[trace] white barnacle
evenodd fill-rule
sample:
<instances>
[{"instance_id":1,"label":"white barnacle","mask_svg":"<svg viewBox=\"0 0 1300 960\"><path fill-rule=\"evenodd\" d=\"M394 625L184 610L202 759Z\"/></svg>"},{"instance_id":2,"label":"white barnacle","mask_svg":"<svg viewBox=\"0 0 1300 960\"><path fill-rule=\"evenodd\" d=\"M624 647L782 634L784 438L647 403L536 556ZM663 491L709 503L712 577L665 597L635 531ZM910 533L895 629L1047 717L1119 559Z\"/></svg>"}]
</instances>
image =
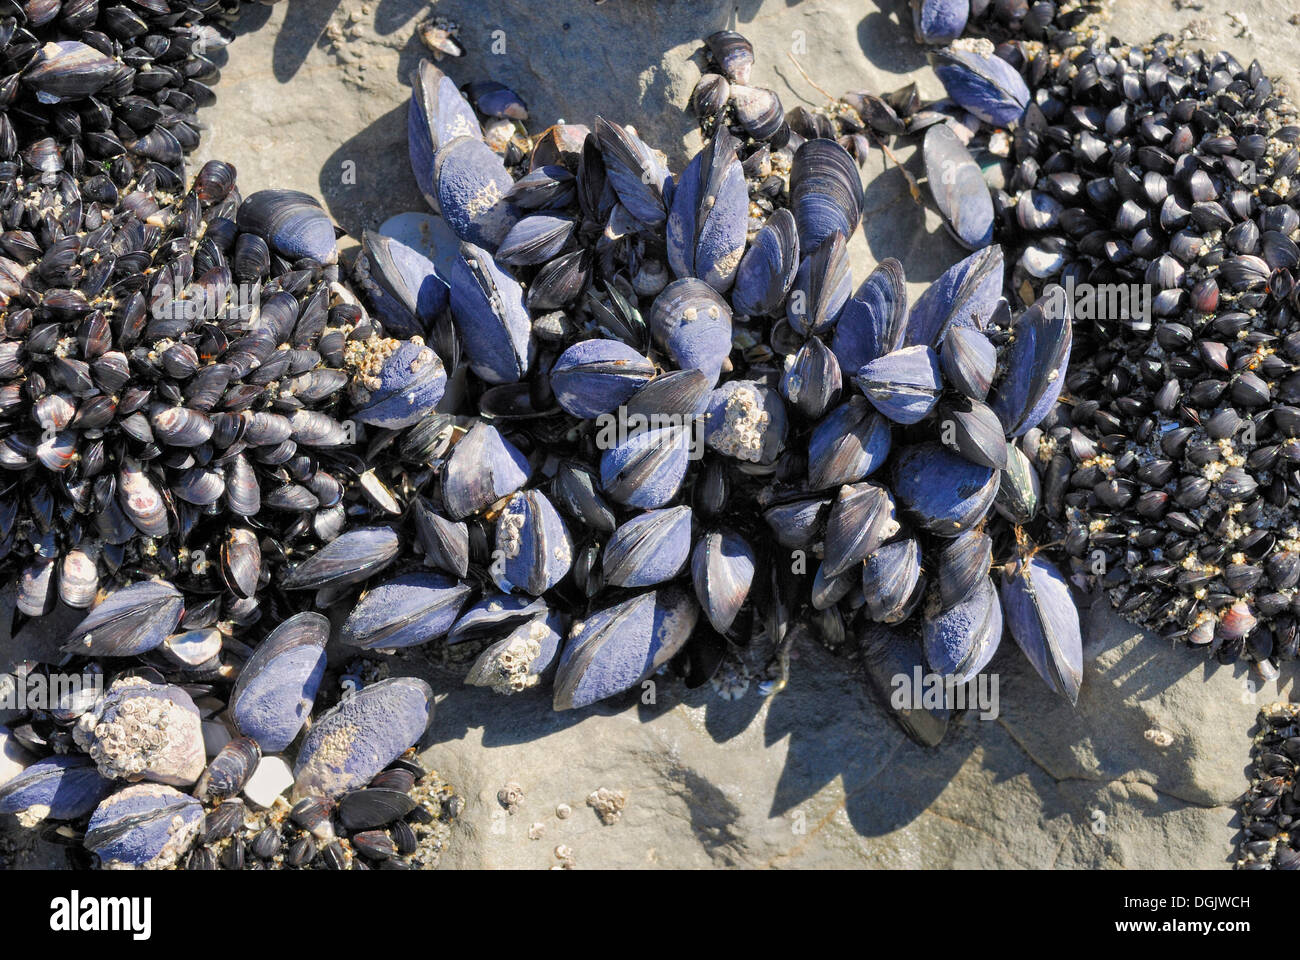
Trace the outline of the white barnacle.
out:
<instances>
[{"instance_id":1,"label":"white barnacle","mask_svg":"<svg viewBox=\"0 0 1300 960\"><path fill-rule=\"evenodd\" d=\"M735 389L725 402L723 424L709 436L709 443L722 454L751 462L760 462L763 457L764 440L770 419L756 390L749 386L742 385Z\"/></svg>"},{"instance_id":2,"label":"white barnacle","mask_svg":"<svg viewBox=\"0 0 1300 960\"><path fill-rule=\"evenodd\" d=\"M521 494L516 494L509 502L499 518L497 528L497 546L508 560L518 556L522 545L522 533L526 518L526 498Z\"/></svg>"}]
</instances>

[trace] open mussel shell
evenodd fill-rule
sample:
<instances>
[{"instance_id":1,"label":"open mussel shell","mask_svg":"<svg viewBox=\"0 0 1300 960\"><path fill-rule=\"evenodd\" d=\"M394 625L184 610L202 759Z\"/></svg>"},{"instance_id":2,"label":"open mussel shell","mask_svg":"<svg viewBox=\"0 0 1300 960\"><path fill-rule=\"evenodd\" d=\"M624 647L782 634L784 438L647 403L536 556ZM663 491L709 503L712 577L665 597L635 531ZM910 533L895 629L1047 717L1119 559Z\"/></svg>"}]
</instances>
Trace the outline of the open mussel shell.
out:
<instances>
[{"instance_id":1,"label":"open mussel shell","mask_svg":"<svg viewBox=\"0 0 1300 960\"><path fill-rule=\"evenodd\" d=\"M940 536L954 537L974 526L987 514L999 487L999 471L972 462L934 442L908 446L901 452L894 465L893 489L901 507L911 515L923 529Z\"/></svg>"},{"instance_id":2,"label":"open mussel shell","mask_svg":"<svg viewBox=\"0 0 1300 960\"><path fill-rule=\"evenodd\" d=\"M920 678L926 669L921 657L921 648L907 631L864 619L858 638L859 650L870 688L879 702L890 710L910 737L920 745L928 747L937 746L947 732L950 711L944 706L933 708L896 708L897 677Z\"/></svg>"},{"instance_id":3,"label":"open mussel shell","mask_svg":"<svg viewBox=\"0 0 1300 960\"><path fill-rule=\"evenodd\" d=\"M719 292L726 292L731 286L746 245L749 210L749 197L744 173L736 152L736 141L724 126L719 126L710 141L689 163L676 184L666 225L666 246L668 263L676 277L697 277Z\"/></svg>"},{"instance_id":4,"label":"open mussel shell","mask_svg":"<svg viewBox=\"0 0 1300 960\"><path fill-rule=\"evenodd\" d=\"M994 220L992 197L980 169L966 148L947 124L940 123L929 127L924 134L923 151L929 190L953 237L966 248L974 250L987 246L992 240Z\"/></svg>"},{"instance_id":5,"label":"open mussel shell","mask_svg":"<svg viewBox=\"0 0 1300 960\"><path fill-rule=\"evenodd\" d=\"M80 655L117 657L134 656L156 648L174 631L182 616L184 601L180 591L165 581L149 579L109 593L81 622L68 637L63 647L66 651Z\"/></svg>"},{"instance_id":6,"label":"open mussel shell","mask_svg":"<svg viewBox=\"0 0 1300 960\"><path fill-rule=\"evenodd\" d=\"M617 586L632 588L650 586L670 579L678 574L685 565L690 554L692 510L687 505L647 511L628 520L615 530L605 547L602 559L602 568L605 582Z\"/></svg>"},{"instance_id":7,"label":"open mussel shell","mask_svg":"<svg viewBox=\"0 0 1300 960\"><path fill-rule=\"evenodd\" d=\"M526 690L540 683L546 673L554 664L561 645L564 618L555 610L536 616L513 628L502 639L492 643L481 652L466 676L466 684L491 688L495 692L508 695Z\"/></svg>"},{"instance_id":8,"label":"open mussel shell","mask_svg":"<svg viewBox=\"0 0 1300 960\"><path fill-rule=\"evenodd\" d=\"M666 166L650 147L624 127L613 124L597 115L594 125L594 132L603 160L608 183L617 195L622 205L634 219L648 226L657 226L665 222L667 215L664 194L666 183L671 181Z\"/></svg>"},{"instance_id":9,"label":"open mussel shell","mask_svg":"<svg viewBox=\"0 0 1300 960\"><path fill-rule=\"evenodd\" d=\"M794 282L800 263L799 236L793 215L785 207L773 212L757 233L739 263L730 294L732 306L736 314L742 316L764 316L777 312Z\"/></svg>"},{"instance_id":10,"label":"open mussel shell","mask_svg":"<svg viewBox=\"0 0 1300 960\"><path fill-rule=\"evenodd\" d=\"M340 641L364 649L390 650L425 643L445 635L457 618L472 589L468 584L436 573L419 571L404 574L371 588L360 598L340 630Z\"/></svg>"},{"instance_id":11,"label":"open mussel shell","mask_svg":"<svg viewBox=\"0 0 1300 960\"><path fill-rule=\"evenodd\" d=\"M688 276L670 283L655 299L650 316L650 327L657 342L673 359L679 368L698 369L708 377L710 386L715 385L732 348L732 318L730 308L719 292L702 280Z\"/></svg>"},{"instance_id":12,"label":"open mussel shell","mask_svg":"<svg viewBox=\"0 0 1300 960\"><path fill-rule=\"evenodd\" d=\"M264 639L241 669L230 698L230 714L242 734L255 740L263 751L269 754L281 752L294 740L308 718L326 667L325 647L330 631L328 619L314 612L304 612L285 620Z\"/></svg>"},{"instance_id":13,"label":"open mussel shell","mask_svg":"<svg viewBox=\"0 0 1300 960\"><path fill-rule=\"evenodd\" d=\"M878 265L844 306L835 325L832 346L843 371L854 374L865 364L902 347L909 328L909 315L904 272L901 264L893 258L887 258Z\"/></svg>"},{"instance_id":14,"label":"open mussel shell","mask_svg":"<svg viewBox=\"0 0 1300 960\"><path fill-rule=\"evenodd\" d=\"M981 120L995 127L1004 127L1019 122L1030 100L1030 93L1023 79L1011 64L996 55L989 41L960 42L931 53L930 58L936 74L953 101Z\"/></svg>"},{"instance_id":15,"label":"open mussel shell","mask_svg":"<svg viewBox=\"0 0 1300 960\"><path fill-rule=\"evenodd\" d=\"M388 527L373 526L350 529L325 545L305 560L290 568L281 577L280 584L283 589L292 590L320 589L346 586L360 582L383 569L395 560L400 550L400 539L395 531Z\"/></svg>"},{"instance_id":16,"label":"open mussel shell","mask_svg":"<svg viewBox=\"0 0 1300 960\"><path fill-rule=\"evenodd\" d=\"M538 489L512 495L497 519L495 545L497 551L490 569L494 581L503 592L518 590L538 596L557 584L568 572L572 564L573 545L565 524L550 500Z\"/></svg>"},{"instance_id":17,"label":"open mussel shell","mask_svg":"<svg viewBox=\"0 0 1300 960\"><path fill-rule=\"evenodd\" d=\"M594 418L617 409L625 403L643 386L655 377L655 369L650 360L623 342L609 339L592 339L580 341L567 348L556 361L550 372L551 387L559 404L571 415L581 418Z\"/></svg>"},{"instance_id":18,"label":"open mussel shell","mask_svg":"<svg viewBox=\"0 0 1300 960\"><path fill-rule=\"evenodd\" d=\"M1063 388L1072 342L1070 315L1062 289L1057 287L1026 310L1015 322L1013 329L1014 338L1003 360L1004 373L989 401L989 405L1002 422L1008 437L1019 437L1041 422L1055 404Z\"/></svg>"},{"instance_id":19,"label":"open mussel shell","mask_svg":"<svg viewBox=\"0 0 1300 960\"><path fill-rule=\"evenodd\" d=\"M428 684L416 678L400 677L381 681L365 687L317 719L302 741L294 767L294 800L312 796L335 797L364 785L421 738L431 718L433 694Z\"/></svg>"},{"instance_id":20,"label":"open mussel shell","mask_svg":"<svg viewBox=\"0 0 1300 960\"><path fill-rule=\"evenodd\" d=\"M91 815L84 843L87 849L98 856L101 867L107 869L167 869L175 866L203 830L205 819L203 807L196 799L169 786L151 783L130 785L103 800Z\"/></svg>"},{"instance_id":21,"label":"open mussel shell","mask_svg":"<svg viewBox=\"0 0 1300 960\"><path fill-rule=\"evenodd\" d=\"M646 592L593 613L581 621L574 623L559 662L555 681L554 706L556 710L581 708L634 687L652 674L679 651L693 632L700 611L689 593L673 586L656 591Z\"/></svg>"},{"instance_id":22,"label":"open mussel shell","mask_svg":"<svg viewBox=\"0 0 1300 960\"><path fill-rule=\"evenodd\" d=\"M1078 613L1064 577L1050 561L1038 556L1010 563L1004 568L1001 597L1008 627L1015 640L1049 688L1065 697L1072 705L1076 703L1082 678L1082 641Z\"/></svg>"},{"instance_id":23,"label":"open mussel shell","mask_svg":"<svg viewBox=\"0 0 1300 960\"><path fill-rule=\"evenodd\" d=\"M446 308L449 297L448 285L438 273L434 264L421 254L395 239L368 230L363 232L362 247L368 266L368 276L373 285L369 291L371 303L388 333L401 337L427 336L434 319Z\"/></svg>"},{"instance_id":24,"label":"open mussel shell","mask_svg":"<svg viewBox=\"0 0 1300 960\"><path fill-rule=\"evenodd\" d=\"M1002 634L1003 619L997 591L991 579L986 575L967 596L952 607L942 608L936 603L927 603L923 624L923 638L926 660L932 670L958 685L969 681L987 665L996 651Z\"/></svg>"},{"instance_id":25,"label":"open mussel shell","mask_svg":"<svg viewBox=\"0 0 1300 960\"><path fill-rule=\"evenodd\" d=\"M60 820L73 820L90 812L113 788L113 782L100 775L92 759L80 754L48 756L31 764L0 787L0 814L17 814L20 823L30 826L45 819Z\"/></svg>"},{"instance_id":26,"label":"open mussel shell","mask_svg":"<svg viewBox=\"0 0 1300 960\"><path fill-rule=\"evenodd\" d=\"M337 263L338 253L333 224L320 204L309 195L298 191L275 189L255 192L244 200L238 211L238 229L259 235L277 252L290 261L310 259L324 265Z\"/></svg>"},{"instance_id":27,"label":"open mussel shell","mask_svg":"<svg viewBox=\"0 0 1300 960\"><path fill-rule=\"evenodd\" d=\"M914 537L905 536L894 541L883 544L866 556L862 572L862 586L867 612L872 620L887 623L901 622L913 611L918 590L922 581L920 544Z\"/></svg>"},{"instance_id":28,"label":"open mussel shell","mask_svg":"<svg viewBox=\"0 0 1300 960\"><path fill-rule=\"evenodd\" d=\"M503 497L521 488L527 481L532 471L526 457L499 433L496 428L482 421L477 421L455 445L447 462L442 489L444 506L449 517L454 520L460 520L482 511Z\"/></svg>"}]
</instances>

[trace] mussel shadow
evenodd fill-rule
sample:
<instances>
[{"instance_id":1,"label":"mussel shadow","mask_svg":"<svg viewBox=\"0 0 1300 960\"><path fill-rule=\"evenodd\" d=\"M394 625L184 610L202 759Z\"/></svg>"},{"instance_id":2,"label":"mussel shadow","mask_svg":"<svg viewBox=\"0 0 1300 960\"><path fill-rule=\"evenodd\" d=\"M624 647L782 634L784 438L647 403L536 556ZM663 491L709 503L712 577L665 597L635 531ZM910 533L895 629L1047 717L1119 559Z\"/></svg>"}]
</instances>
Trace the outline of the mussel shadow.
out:
<instances>
[{"instance_id":1,"label":"mussel shadow","mask_svg":"<svg viewBox=\"0 0 1300 960\"><path fill-rule=\"evenodd\" d=\"M508 697L508 709L503 709L503 696L486 688L465 685L464 676L468 664L456 666L432 666L421 674L431 685L437 702L432 723L419 744L421 751L438 744L464 740L472 729L482 729L481 745L487 748L528 743L548 736L580 723L589 711L554 711L549 683Z\"/></svg>"},{"instance_id":2,"label":"mussel shadow","mask_svg":"<svg viewBox=\"0 0 1300 960\"><path fill-rule=\"evenodd\" d=\"M865 56L873 65L891 73L904 74L924 68L927 63L925 52L913 39L911 25L911 17L907 0L877 0L878 9L866 15L858 25L858 42Z\"/></svg>"},{"instance_id":3,"label":"mussel shadow","mask_svg":"<svg viewBox=\"0 0 1300 960\"><path fill-rule=\"evenodd\" d=\"M954 263L964 258L968 254L954 242L941 225L934 228L928 227L923 193L921 202L912 201L903 171L892 165L867 186L864 197L864 214L861 228L874 261L879 262L891 256L902 263L908 281L930 283Z\"/></svg>"},{"instance_id":4,"label":"mussel shadow","mask_svg":"<svg viewBox=\"0 0 1300 960\"><path fill-rule=\"evenodd\" d=\"M294 77L317 42L339 4L339 0L288 0L287 9L284 21L276 36L273 47L272 72L278 82L285 83Z\"/></svg>"},{"instance_id":5,"label":"mussel shadow","mask_svg":"<svg viewBox=\"0 0 1300 960\"><path fill-rule=\"evenodd\" d=\"M382 115L355 136L339 145L321 167L318 178L319 192L329 213L340 226L356 239L364 229L376 227L390 216L410 210L426 212L426 205L417 188L409 163L406 132L407 105L403 104Z\"/></svg>"},{"instance_id":6,"label":"mussel shadow","mask_svg":"<svg viewBox=\"0 0 1300 960\"><path fill-rule=\"evenodd\" d=\"M405 27L415 16L428 8L429 4L423 0L380 0L374 11L374 28L376 33L382 36L391 34ZM438 13L435 5L433 12Z\"/></svg>"},{"instance_id":7,"label":"mussel shadow","mask_svg":"<svg viewBox=\"0 0 1300 960\"><path fill-rule=\"evenodd\" d=\"M908 738L886 707L875 699L856 665L836 658L811 641L795 647L787 689L771 698L763 728L767 745L787 740L785 763L772 798L770 817L786 817L802 808L836 778L840 778L845 799L843 805L854 830L862 836L880 836L899 829L926 811L967 759L974 743L968 738L950 737L937 749L921 748ZM809 820L825 820L831 814L809 809Z\"/></svg>"}]
</instances>

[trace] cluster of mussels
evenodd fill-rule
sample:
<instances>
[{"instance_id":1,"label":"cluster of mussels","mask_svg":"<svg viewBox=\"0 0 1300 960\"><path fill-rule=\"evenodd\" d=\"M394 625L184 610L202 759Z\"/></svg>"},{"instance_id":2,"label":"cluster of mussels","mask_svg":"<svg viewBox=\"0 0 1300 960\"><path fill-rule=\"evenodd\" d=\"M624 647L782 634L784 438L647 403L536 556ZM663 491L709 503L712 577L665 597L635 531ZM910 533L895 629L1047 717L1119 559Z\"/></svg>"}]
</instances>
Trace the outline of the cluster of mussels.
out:
<instances>
[{"instance_id":1,"label":"cluster of mussels","mask_svg":"<svg viewBox=\"0 0 1300 960\"><path fill-rule=\"evenodd\" d=\"M424 341L375 322L339 274L335 227L316 202L298 193L268 190L241 197L232 166L213 160L185 187L182 159L197 143L196 107L211 100L212 54L227 42L217 4L152 2L108 7L74 1L6 5L0 16L0 490L0 567L16 586L11 647L0 689L0 811L108 867L169 867L198 842L190 864L204 866L217 851L222 865L429 865L445 834L445 789L404 756L428 727L432 692L422 680L349 678L336 705L310 721L314 702L335 692L325 655L330 623L295 598L293 573L345 530L386 509L392 499L363 458L366 431L408 426L432 411L446 384L442 360ZM343 583L363 580L374 557L344 559ZM283 827L284 855L271 850L270 826ZM236 824L240 790L254 808ZM285 825L306 822L311 844ZM289 789L307 816L280 796Z\"/></svg>"},{"instance_id":2,"label":"cluster of mussels","mask_svg":"<svg viewBox=\"0 0 1300 960\"><path fill-rule=\"evenodd\" d=\"M4 564L18 575L17 640L36 676L76 672L110 681L4 719L4 748L30 764L0 784L0 811L82 846L106 867L407 865L429 861L456 803L422 803L420 773L404 756L428 728L432 692L422 680L340 678L327 672L327 643L387 665L391 652L436 641L444 659L470 663L465 681L508 694L550 683L556 709L578 708L626 692L661 672L738 696L756 675L765 693L782 686L794 627L862 639L879 686L923 664L960 685L988 665L1006 626L1048 685L1073 702L1082 670L1078 619L1061 573L1030 546L1041 482L1023 441L1056 403L1072 342L1068 314L1040 302L1013 319L1005 299L1001 249L988 246L954 266L909 307L901 265L887 259L854 291L846 247L863 211L858 164L869 123L850 105L829 124L803 110L757 137L742 110L753 50L735 33L709 38L717 74L729 85L708 143L677 178L633 130L603 120L522 133L523 101L497 84L457 86L427 61L414 71L408 133L415 180L456 241L432 260L393 237L366 233L354 272L363 302L340 277L334 228L310 197L281 190L240 196L230 165L209 162L186 192L135 160L117 198L83 204L30 234L34 255L10 261L1 352ZM937 743L947 722L943 711L901 719L917 739ZM34 172L29 183L84 189L87 177ZM891 98L904 117L921 115L914 91Z\"/></svg>"},{"instance_id":3,"label":"cluster of mussels","mask_svg":"<svg viewBox=\"0 0 1300 960\"><path fill-rule=\"evenodd\" d=\"M1300 428L1296 269L1300 266L1299 123L1258 63L1244 67L1230 55L1185 51L1161 39L1142 49L1094 38L1062 50L1015 41L994 49L963 41L934 55L949 95L987 125L973 147L987 150L995 237L1016 257L1010 287L1027 301L1053 286L1069 299L1075 318L1076 358L1066 382L1066 403L1028 439L1045 475L1044 498L1061 531L1072 572L1102 585L1120 612L1213 651L1226 663L1245 655L1264 680L1297 654L1295 590L1300 579L1300 528L1294 516L1296 441Z\"/></svg>"},{"instance_id":4,"label":"cluster of mussels","mask_svg":"<svg viewBox=\"0 0 1300 960\"><path fill-rule=\"evenodd\" d=\"M1242 835L1236 866L1240 869L1300 869L1300 856L1294 824L1300 812L1300 785L1296 778L1297 765L1300 761L1300 707L1293 703L1272 703L1261 710L1258 719L1259 731L1254 738L1251 786L1240 802Z\"/></svg>"},{"instance_id":5,"label":"cluster of mussels","mask_svg":"<svg viewBox=\"0 0 1300 960\"><path fill-rule=\"evenodd\" d=\"M1002 297L1003 263L998 248L983 249L950 269L909 309L900 264L887 260L854 291L846 245L862 214L861 178L843 136L863 135L803 110L760 124L750 109L763 92L748 86L754 53L743 36L721 32L707 41L713 67L692 99L697 113L714 104L710 140L677 177L634 130L605 121L553 126L526 144L484 141L481 122L457 86L427 61L415 71L408 129L413 173L428 201L457 238L444 285L433 262L394 239L368 235L359 272L380 318L446 343L447 388L437 413L404 429L376 435L369 449L395 451L379 478L393 495L391 524L348 531L288 574L289 585L327 591L356 584L341 639L361 649L386 650L439 640L454 657L473 661L466 680L507 694L552 681L556 709L579 708L637 687L662 668L737 696L756 675L764 692L780 687L795 624L819 630L833 644L870 626L958 685L982 670L998 646L1005 622L1049 685L1073 701L1081 673L1078 621L1062 575L1014 528L1036 517L1039 479L1019 440L1052 408L1063 383L1070 342L1068 316L1037 305L1013 320ZM374 556L365 581L342 579L340 559ZM424 570L404 560L407 543L416 544ZM370 577L393 562L408 572Z\"/></svg>"}]
</instances>

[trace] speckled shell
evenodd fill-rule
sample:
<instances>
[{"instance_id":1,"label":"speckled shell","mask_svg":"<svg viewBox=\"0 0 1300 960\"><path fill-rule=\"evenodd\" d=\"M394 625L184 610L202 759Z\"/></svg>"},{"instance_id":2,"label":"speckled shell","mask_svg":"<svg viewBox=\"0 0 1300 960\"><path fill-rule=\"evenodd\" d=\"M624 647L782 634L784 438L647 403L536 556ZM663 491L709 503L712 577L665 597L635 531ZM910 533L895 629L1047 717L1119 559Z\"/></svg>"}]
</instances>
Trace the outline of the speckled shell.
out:
<instances>
[{"instance_id":1,"label":"speckled shell","mask_svg":"<svg viewBox=\"0 0 1300 960\"><path fill-rule=\"evenodd\" d=\"M688 277L670 283L654 301L650 316L650 326L656 340L669 354L680 368L700 369L709 379L710 386L716 384L723 364L732 348L732 321L730 308L722 297L710 286L699 278Z\"/></svg>"},{"instance_id":2,"label":"speckled shell","mask_svg":"<svg viewBox=\"0 0 1300 960\"><path fill-rule=\"evenodd\" d=\"M991 506L999 485L998 471L975 464L935 443L924 443L905 448L895 461L893 489L902 507L909 512L923 529L940 536L953 537L970 528L985 516Z\"/></svg>"},{"instance_id":3,"label":"speckled shell","mask_svg":"<svg viewBox=\"0 0 1300 960\"><path fill-rule=\"evenodd\" d=\"M505 197L514 184L502 160L486 143L476 137L465 136L440 145L434 161L433 185L441 214L453 233L463 241L494 252L519 218L519 211Z\"/></svg>"},{"instance_id":4,"label":"speckled shell","mask_svg":"<svg viewBox=\"0 0 1300 960\"><path fill-rule=\"evenodd\" d=\"M333 797L364 785L419 739L428 725L432 712L432 690L424 681L408 677L397 677L367 686L318 718L302 742L294 768L293 800L308 796Z\"/></svg>"},{"instance_id":5,"label":"speckled shell","mask_svg":"<svg viewBox=\"0 0 1300 960\"><path fill-rule=\"evenodd\" d=\"M927 608L923 626L923 641L927 661L931 669L959 684L969 681L988 664L999 645L1003 623L1002 613L994 583L987 577L958 604L941 611Z\"/></svg>"},{"instance_id":6,"label":"speckled shell","mask_svg":"<svg viewBox=\"0 0 1300 960\"><path fill-rule=\"evenodd\" d=\"M489 569L494 581L503 592L518 590L534 595L540 595L554 586L567 574L572 563L572 542L564 522L548 498L539 489L514 494L502 510L497 520L495 542L497 552Z\"/></svg>"},{"instance_id":7,"label":"speckled shell","mask_svg":"<svg viewBox=\"0 0 1300 960\"><path fill-rule=\"evenodd\" d=\"M91 816L85 840L86 847L98 856L105 869L164 869L175 866L202 830L205 820L202 805L192 797L173 788L159 784L139 784L127 787L105 799Z\"/></svg>"},{"instance_id":8,"label":"speckled shell","mask_svg":"<svg viewBox=\"0 0 1300 960\"><path fill-rule=\"evenodd\" d=\"M736 142L724 126L719 125L712 140L690 162L677 182L666 226L667 261L677 277L697 277L719 292L725 293L731 286L746 245L749 205L748 191L742 166L736 155Z\"/></svg>"}]
</instances>

